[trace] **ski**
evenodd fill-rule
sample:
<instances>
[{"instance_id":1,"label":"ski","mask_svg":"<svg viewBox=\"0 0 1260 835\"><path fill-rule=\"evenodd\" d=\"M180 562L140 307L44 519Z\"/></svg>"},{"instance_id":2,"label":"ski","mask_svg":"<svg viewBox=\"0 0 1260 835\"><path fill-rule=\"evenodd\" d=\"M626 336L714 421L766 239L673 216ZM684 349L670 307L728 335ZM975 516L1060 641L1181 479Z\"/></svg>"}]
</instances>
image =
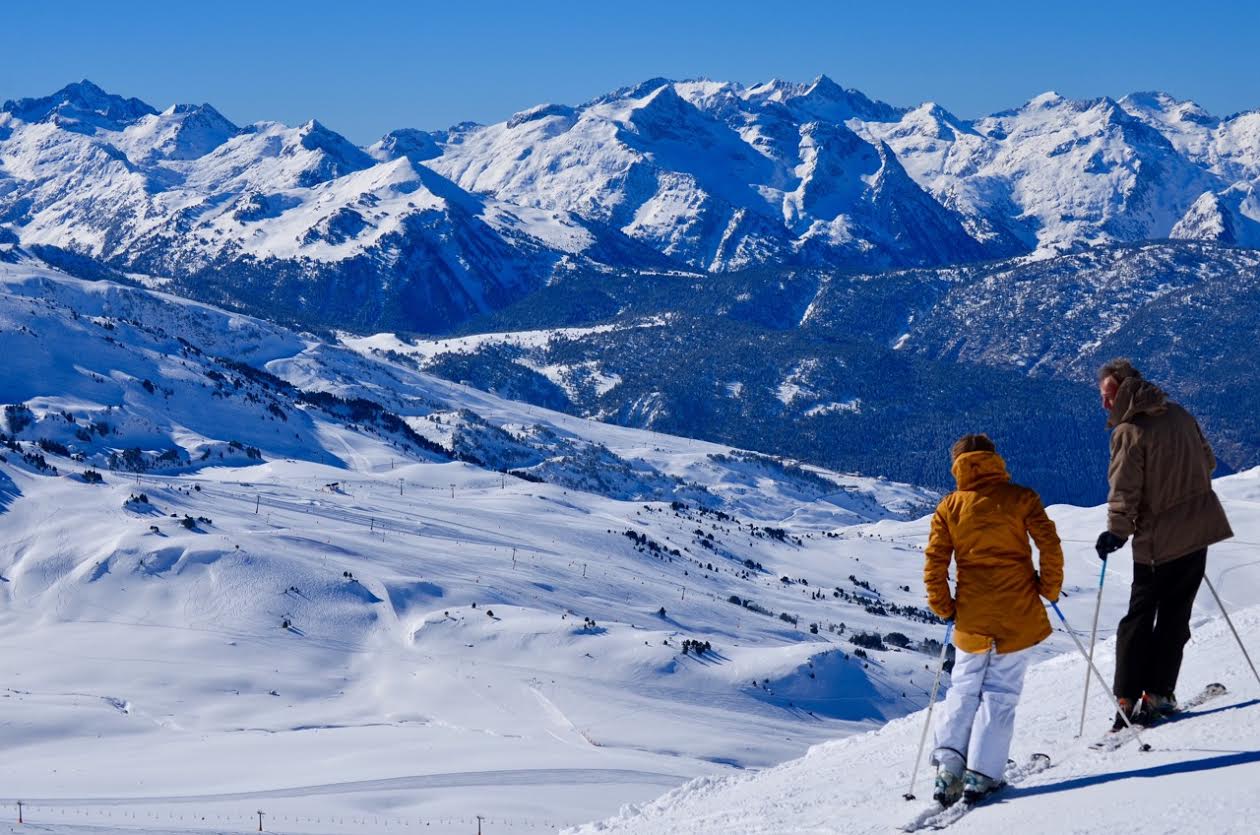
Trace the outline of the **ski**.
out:
<instances>
[{"instance_id":1,"label":"ski","mask_svg":"<svg viewBox=\"0 0 1260 835\"><path fill-rule=\"evenodd\" d=\"M1179 705L1178 711L1150 726L1138 728L1138 732L1142 733L1186 719L1193 718L1196 709L1208 702L1228 693L1227 687L1219 683L1212 683L1207 685L1197 694ZM1136 737L1132 729L1126 728L1119 731L1108 732L1106 736L1090 745L1091 750L1107 752L1115 751Z\"/></svg>"},{"instance_id":2,"label":"ski","mask_svg":"<svg viewBox=\"0 0 1260 835\"><path fill-rule=\"evenodd\" d=\"M899 829L903 832L914 832L925 829L939 830L951 825L977 807L986 803L994 797L1001 794L1007 787L1018 784L1028 777L1046 770L1051 764L1050 757L1043 753L1034 753L1022 765L1009 760L1003 776L1003 784L975 803L960 801L947 808L935 803Z\"/></svg>"}]
</instances>

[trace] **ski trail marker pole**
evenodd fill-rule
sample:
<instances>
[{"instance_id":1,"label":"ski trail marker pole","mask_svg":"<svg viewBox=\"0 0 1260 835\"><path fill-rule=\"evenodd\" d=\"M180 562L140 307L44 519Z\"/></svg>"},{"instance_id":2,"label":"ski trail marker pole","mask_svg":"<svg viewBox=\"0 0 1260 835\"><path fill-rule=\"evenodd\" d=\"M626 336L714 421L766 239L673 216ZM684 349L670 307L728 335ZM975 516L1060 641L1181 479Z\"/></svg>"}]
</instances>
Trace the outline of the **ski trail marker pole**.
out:
<instances>
[{"instance_id":1,"label":"ski trail marker pole","mask_svg":"<svg viewBox=\"0 0 1260 835\"><path fill-rule=\"evenodd\" d=\"M945 636L941 648L936 675L932 689L925 722L907 792L902 796L907 800L914 800L913 786L916 780L926 740L931 724L931 718L936 699L948 648L951 641L954 624L953 620L947 621Z\"/></svg>"},{"instance_id":2,"label":"ski trail marker pole","mask_svg":"<svg viewBox=\"0 0 1260 835\"><path fill-rule=\"evenodd\" d=\"M1212 583L1205 574L1204 579L1216 602L1229 628L1239 645L1242 652L1258 682L1260 682L1260 674L1251 659L1223 604Z\"/></svg>"},{"instance_id":3,"label":"ski trail marker pole","mask_svg":"<svg viewBox=\"0 0 1260 835\"><path fill-rule=\"evenodd\" d=\"M1063 625L1065 630L1071 638L1086 661L1089 668L1099 680L1100 684L1111 697L1118 714L1122 719L1127 727L1138 741L1142 751L1148 751L1152 748L1142 740L1140 733L1130 720L1129 716L1122 709L1116 696L1108 688L1105 680L1068 623L1056 602L1052 601L1050 604Z\"/></svg>"},{"instance_id":4,"label":"ski trail marker pole","mask_svg":"<svg viewBox=\"0 0 1260 835\"><path fill-rule=\"evenodd\" d=\"M1107 564L1107 560L1103 556L1099 580L1088 655L1089 666L1093 667L1093 658L1100 610ZM1082 702L1081 718L1077 738L1083 736L1085 725L1089 690L1091 677L1089 668L1085 673L1084 692Z\"/></svg>"}]
</instances>

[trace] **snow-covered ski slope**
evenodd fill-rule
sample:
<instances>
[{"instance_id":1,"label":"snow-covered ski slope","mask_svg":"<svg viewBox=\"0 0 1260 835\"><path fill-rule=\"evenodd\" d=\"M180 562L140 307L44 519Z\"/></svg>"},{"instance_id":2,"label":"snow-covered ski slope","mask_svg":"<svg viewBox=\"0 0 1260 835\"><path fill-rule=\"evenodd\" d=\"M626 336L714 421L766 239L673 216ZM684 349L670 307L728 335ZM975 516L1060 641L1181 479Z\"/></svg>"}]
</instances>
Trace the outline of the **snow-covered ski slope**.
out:
<instances>
[{"instance_id":1,"label":"snow-covered ski slope","mask_svg":"<svg viewBox=\"0 0 1260 835\"><path fill-rule=\"evenodd\" d=\"M1142 753L1134 743L1112 752L1090 751L1089 744L1105 734L1114 712L1102 687L1091 687L1085 736L1076 739L1085 663L1074 650L1031 668L1017 719L1012 755L1018 762L1035 751L1051 755L1053 767L1029 777L949 827L957 833L1253 833L1260 806L1260 688L1206 586L1198 597L1179 688L1188 695L1217 680L1231 691L1171 725L1145 730L1142 737L1154 750ZM931 803L931 767L924 766L916 783L917 801L903 800L924 719L923 711L892 721L876 731L818 745L802 758L757 773L700 778L648 804L627 807L615 818L571 830L575 833L724 833L795 833L888 833L910 822ZM1260 563L1260 469L1216 481L1238 537L1211 550L1208 571L1253 659L1260 657L1260 605L1256 605ZM1113 557L1096 660L1107 676L1114 667L1114 626L1128 594L1127 550ZM1085 534L1094 512L1056 508L1051 512L1066 535ZM1089 594L1073 594L1063 607L1077 630L1088 630ZM1083 581L1082 563L1068 560L1068 584Z\"/></svg>"},{"instance_id":2,"label":"snow-covered ski slope","mask_svg":"<svg viewBox=\"0 0 1260 835\"><path fill-rule=\"evenodd\" d=\"M854 523L908 516L933 500L929 491L797 465L724 447L585 421L505 401L255 320L140 288L69 278L10 251L17 263L0 265L0 398L7 442L0 468L0 615L4 638L5 792L49 820L106 822L109 809L221 823L264 808L277 829L362 832L364 811L395 826L492 817L502 831L543 831L609 814L628 800L647 800L693 776L775 764L824 739L869 728L922 702L918 652L904 652L866 667L839 628L901 632L917 642L935 629L916 617L917 592L900 588L918 569L912 548L831 537ZM681 652L684 639L711 643L703 657ZM377 412L352 398L373 397ZM465 456L452 461L435 443Z\"/></svg>"},{"instance_id":3,"label":"snow-covered ski slope","mask_svg":"<svg viewBox=\"0 0 1260 835\"><path fill-rule=\"evenodd\" d=\"M430 377L390 359L142 288L69 278L10 249L0 271L0 391L6 442L0 467L0 629L4 799L25 800L27 819L52 831L243 831L264 811L269 831L343 834L415 827L431 832L475 832L476 814L488 817L487 832L545 832L610 815L699 777L718 779L798 757L816 743L865 733L925 705L932 656L917 649L941 629L919 618L921 557L931 493L694 441L572 418ZM1069 542L1067 613L1087 624L1097 563L1088 545L1102 520L1100 509L1052 508ZM1212 569L1237 606L1260 603L1251 548L1233 542L1215 552ZM1256 541L1254 479L1222 481L1242 541ZM1117 561L1103 623L1113 625L1123 604L1123 560ZM891 643L863 660L850 640L855 632L879 633ZM1059 634L1042 649L1047 658L1071 645ZM682 653L686 640L709 642L707 654Z\"/></svg>"}]
</instances>

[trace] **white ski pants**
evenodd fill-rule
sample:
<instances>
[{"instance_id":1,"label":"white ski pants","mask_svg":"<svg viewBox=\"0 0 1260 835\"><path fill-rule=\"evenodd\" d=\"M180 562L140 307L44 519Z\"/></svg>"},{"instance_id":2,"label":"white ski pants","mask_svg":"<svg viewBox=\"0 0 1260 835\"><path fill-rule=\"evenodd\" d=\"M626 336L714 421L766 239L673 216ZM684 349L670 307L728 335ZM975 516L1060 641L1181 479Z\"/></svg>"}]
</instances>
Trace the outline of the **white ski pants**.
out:
<instances>
[{"instance_id":1,"label":"white ski pants","mask_svg":"<svg viewBox=\"0 0 1260 835\"><path fill-rule=\"evenodd\" d=\"M994 651L978 654L957 650L949 688L935 722L933 764L946 765L956 772L964 767L996 780L1002 780L1013 734L1016 707L1022 690L1025 673L1030 660L1030 650L999 654Z\"/></svg>"}]
</instances>

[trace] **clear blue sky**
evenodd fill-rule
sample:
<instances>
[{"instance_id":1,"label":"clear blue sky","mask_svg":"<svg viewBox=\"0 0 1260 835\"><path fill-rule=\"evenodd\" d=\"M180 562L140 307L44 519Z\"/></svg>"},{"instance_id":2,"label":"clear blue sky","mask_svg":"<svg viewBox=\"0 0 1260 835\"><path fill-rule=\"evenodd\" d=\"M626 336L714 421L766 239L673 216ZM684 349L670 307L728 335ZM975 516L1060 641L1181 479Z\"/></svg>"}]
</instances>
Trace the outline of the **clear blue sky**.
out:
<instances>
[{"instance_id":1,"label":"clear blue sky","mask_svg":"<svg viewBox=\"0 0 1260 835\"><path fill-rule=\"evenodd\" d=\"M773 1L750 2L497 0L429 2L236 2L23 2L0 9L0 99L46 94L86 76L111 92L139 97L160 108L175 102L210 102L239 124L269 118L296 124L312 117L364 144L397 127L441 128L463 120L491 122L543 101L578 103L598 94L652 77L706 77L751 83L775 77L805 81L821 73L895 105L934 100L965 118L1016 106L1049 88L1071 97L1117 96L1137 90L1160 89L1197 101L1218 115L1260 107L1260 69L1256 60L1260 4L1109 0L961 0Z\"/></svg>"}]
</instances>

